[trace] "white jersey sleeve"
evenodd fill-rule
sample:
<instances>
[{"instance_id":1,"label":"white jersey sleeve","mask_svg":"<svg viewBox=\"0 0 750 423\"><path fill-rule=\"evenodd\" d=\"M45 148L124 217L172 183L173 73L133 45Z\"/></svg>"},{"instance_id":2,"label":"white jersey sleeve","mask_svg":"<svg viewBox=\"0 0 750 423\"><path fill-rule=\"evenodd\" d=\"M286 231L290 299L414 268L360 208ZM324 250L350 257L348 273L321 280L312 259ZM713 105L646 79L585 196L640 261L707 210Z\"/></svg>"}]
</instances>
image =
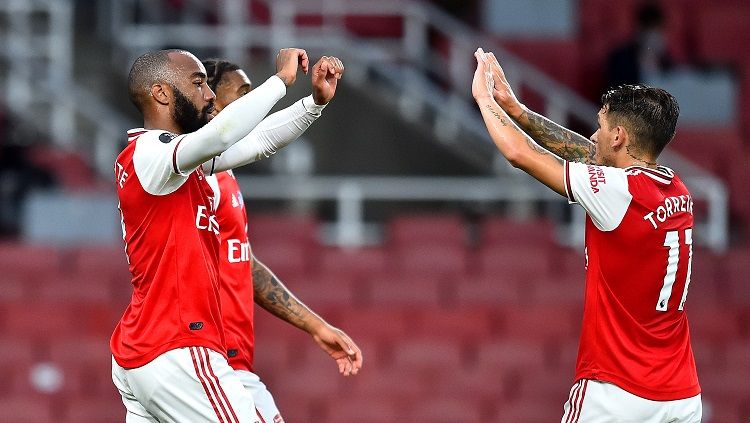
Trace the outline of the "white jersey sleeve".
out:
<instances>
[{"instance_id":1,"label":"white jersey sleeve","mask_svg":"<svg viewBox=\"0 0 750 423\"><path fill-rule=\"evenodd\" d=\"M228 149L250 133L263 119L271 109L286 93L286 87L279 77L274 75L261 85L224 108L222 112L197 131L187 134L176 149L175 160L176 168L178 173L189 173Z\"/></svg>"},{"instance_id":2,"label":"white jersey sleeve","mask_svg":"<svg viewBox=\"0 0 750 423\"><path fill-rule=\"evenodd\" d=\"M624 169L604 166L589 165L582 163L565 161L565 184L567 197L570 203L578 203L584 208L596 227L603 231L611 231L617 228L624 217L632 199L632 195L629 191L627 175Z\"/></svg>"},{"instance_id":3,"label":"white jersey sleeve","mask_svg":"<svg viewBox=\"0 0 750 423\"><path fill-rule=\"evenodd\" d=\"M187 179L189 175L175 171L175 151L183 136L160 130L149 130L138 137L133 154L133 165L137 176L145 191L153 195L165 195L176 191Z\"/></svg>"},{"instance_id":4,"label":"white jersey sleeve","mask_svg":"<svg viewBox=\"0 0 750 423\"><path fill-rule=\"evenodd\" d=\"M311 95L296 102L288 108L279 111L268 116L254 129L248 135L211 161L204 164L204 171L208 174L220 172L270 157L282 148L294 141L303 133L320 117L325 105L316 105Z\"/></svg>"}]
</instances>

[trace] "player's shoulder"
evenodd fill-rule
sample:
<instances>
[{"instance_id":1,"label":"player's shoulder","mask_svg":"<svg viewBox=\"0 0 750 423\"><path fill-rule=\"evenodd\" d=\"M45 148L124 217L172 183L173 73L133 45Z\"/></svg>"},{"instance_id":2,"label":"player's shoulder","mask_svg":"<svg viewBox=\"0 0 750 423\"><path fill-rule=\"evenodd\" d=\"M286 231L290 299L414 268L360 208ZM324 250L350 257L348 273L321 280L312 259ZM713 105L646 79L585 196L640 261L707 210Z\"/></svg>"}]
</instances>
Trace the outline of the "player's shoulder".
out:
<instances>
[{"instance_id":1,"label":"player's shoulder","mask_svg":"<svg viewBox=\"0 0 750 423\"><path fill-rule=\"evenodd\" d=\"M128 131L128 137L129 141L137 141L140 143L150 143L171 144L179 135L169 131L158 129L152 129L136 128Z\"/></svg>"},{"instance_id":2,"label":"player's shoulder","mask_svg":"<svg viewBox=\"0 0 750 423\"><path fill-rule=\"evenodd\" d=\"M656 169L639 166L632 166L624 169L627 176L635 180L642 180L667 185L678 179L674 171L668 167L662 166L658 166Z\"/></svg>"}]
</instances>

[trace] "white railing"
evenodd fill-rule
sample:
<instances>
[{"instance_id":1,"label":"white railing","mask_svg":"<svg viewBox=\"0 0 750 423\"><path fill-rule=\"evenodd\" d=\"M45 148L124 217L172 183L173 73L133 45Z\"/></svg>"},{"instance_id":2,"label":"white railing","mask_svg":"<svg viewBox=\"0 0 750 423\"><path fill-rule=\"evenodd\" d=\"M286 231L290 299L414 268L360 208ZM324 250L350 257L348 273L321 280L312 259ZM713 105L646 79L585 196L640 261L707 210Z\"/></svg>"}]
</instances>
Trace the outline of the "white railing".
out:
<instances>
[{"instance_id":1,"label":"white railing","mask_svg":"<svg viewBox=\"0 0 750 423\"><path fill-rule=\"evenodd\" d=\"M66 149L85 152L99 173L109 175L112 168L112 158L116 155L117 140L125 138L124 131L134 125L97 96L75 83L72 72L74 55L73 42L73 5L71 0L0 0L0 14L8 24L8 28L0 36L0 58L8 65L0 74L4 76L4 102L13 113L39 132L48 135L56 145Z\"/></svg>"},{"instance_id":2,"label":"white railing","mask_svg":"<svg viewBox=\"0 0 750 423\"><path fill-rule=\"evenodd\" d=\"M501 175L513 175L511 169L494 150L470 97L470 83L473 73L472 53L478 45L496 52L501 59L510 80L519 93L526 89L539 95L544 101L543 114L564 125L573 117L578 121L594 123L597 107L503 49L491 40L433 6L420 1L322 0L263 0L270 14L269 22L262 22L251 14L247 0L220 0L216 3L194 0L188 0L180 13L172 11L172 21L164 19L163 3L146 0L110 0L111 36L130 51L131 59L144 50L179 44L187 48L214 48L227 57L247 64L250 48L266 49L270 60L279 48L293 46L306 48L313 53L337 54L346 59L348 74L345 80L366 89L373 95L384 95L397 105L404 119L433 127L434 139L483 168ZM705 240L714 249L723 250L727 243L727 201L726 190L720 180L673 154L667 154L664 161L675 168L687 182L697 200L709 202ZM403 35L399 37L357 37L347 29L345 16L395 16L403 21ZM514 178L517 188L544 201L547 197L536 188L537 183L527 178ZM321 25L303 26L295 24L295 18L306 15L319 16ZM444 52L438 52L430 47L428 33L446 40ZM218 11L218 24L208 24L201 21L201 13ZM364 202L372 192L365 188L358 193ZM435 190L445 189L444 196L451 196L444 184L435 183ZM274 183L277 192L285 192L280 182ZM391 199L403 196L394 191ZM135 18L135 10L140 12L138 23Z\"/></svg>"},{"instance_id":3,"label":"white railing","mask_svg":"<svg viewBox=\"0 0 750 423\"><path fill-rule=\"evenodd\" d=\"M562 244L572 246L583 245L584 226L583 211L582 207L574 207L572 216L567 220L563 218L558 207L563 200L560 196L527 176L461 177L346 176L325 177L291 176L257 176L237 175L238 181L243 188L245 198L263 200L286 200L291 202L332 201L336 204L337 216L329 235L329 241L334 244L349 247L361 246L373 242L373 237L365 220L365 202L370 201L395 201L404 202L449 201L482 204L502 202L525 204L539 202L546 204L545 214L559 224L557 239ZM699 243L719 251L723 250L726 240L713 238L722 234L721 225L727 225L719 219L727 213L727 209L716 209L726 202L717 201L718 197L726 195L721 185L716 185L714 180L691 176L685 181L691 187L691 192L696 199L703 199L708 205L705 215L698 213L695 217Z\"/></svg>"}]
</instances>

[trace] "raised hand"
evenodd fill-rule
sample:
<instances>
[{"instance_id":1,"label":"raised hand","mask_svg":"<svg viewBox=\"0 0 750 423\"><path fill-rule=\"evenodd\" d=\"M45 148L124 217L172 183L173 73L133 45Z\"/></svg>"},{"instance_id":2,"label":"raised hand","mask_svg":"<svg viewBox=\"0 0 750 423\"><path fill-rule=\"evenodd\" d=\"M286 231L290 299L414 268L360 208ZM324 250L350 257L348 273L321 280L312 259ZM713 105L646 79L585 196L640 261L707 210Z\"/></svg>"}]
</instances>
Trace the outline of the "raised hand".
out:
<instances>
[{"instance_id":1,"label":"raised hand","mask_svg":"<svg viewBox=\"0 0 750 423\"><path fill-rule=\"evenodd\" d=\"M476 100L487 97L492 97L494 82L492 74L490 70L490 64L487 55L482 48L478 48L475 52L474 55L477 61L477 68L476 68L472 84L472 94Z\"/></svg>"},{"instance_id":2,"label":"raised hand","mask_svg":"<svg viewBox=\"0 0 750 423\"><path fill-rule=\"evenodd\" d=\"M331 56L324 56L313 65L312 74L313 97L316 104L321 105L327 104L334 97L337 86L337 81L342 77L344 70L344 65L338 58Z\"/></svg>"},{"instance_id":3,"label":"raised hand","mask_svg":"<svg viewBox=\"0 0 750 423\"><path fill-rule=\"evenodd\" d=\"M486 56L492 75L494 82L493 96L497 102L510 116L517 117L523 112L523 106L515 95L508 82L503 70L493 52L487 52Z\"/></svg>"},{"instance_id":4,"label":"raised hand","mask_svg":"<svg viewBox=\"0 0 750 423\"><path fill-rule=\"evenodd\" d=\"M295 48L285 48L280 50L277 55L276 62L277 75L284 83L287 87L292 85L296 80L296 75L299 67L306 74L308 73L309 65L309 60L306 50Z\"/></svg>"},{"instance_id":5,"label":"raised hand","mask_svg":"<svg viewBox=\"0 0 750 423\"><path fill-rule=\"evenodd\" d=\"M336 361L341 374L345 376L356 375L362 366L363 362L362 352L349 336L339 329L325 323L312 333L313 338L318 345Z\"/></svg>"}]
</instances>

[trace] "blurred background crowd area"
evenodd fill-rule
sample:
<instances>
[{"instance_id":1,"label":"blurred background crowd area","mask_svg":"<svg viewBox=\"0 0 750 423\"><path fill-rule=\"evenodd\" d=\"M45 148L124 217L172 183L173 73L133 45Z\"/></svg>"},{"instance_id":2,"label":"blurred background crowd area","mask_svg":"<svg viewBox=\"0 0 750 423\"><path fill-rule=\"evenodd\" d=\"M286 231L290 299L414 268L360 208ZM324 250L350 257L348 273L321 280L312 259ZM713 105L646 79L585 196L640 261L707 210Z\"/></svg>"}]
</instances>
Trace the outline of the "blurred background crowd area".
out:
<instances>
[{"instance_id":1,"label":"blurred background crowd area","mask_svg":"<svg viewBox=\"0 0 750 423\"><path fill-rule=\"evenodd\" d=\"M491 144L469 92L476 46L495 52L524 104L588 136L593 132L599 97L608 86L641 81L666 88L679 99L682 111L678 132L662 163L677 169L694 196L697 237L687 307L708 422L746 422L750 411L750 285L749 142L740 135L750 129L750 61L744 41L750 38L750 4L741 0L619 0L368 1L364 0L4 0L0 2L0 307L0 420L16 422L115 422L124 420L124 410L110 377L109 336L131 295L112 177L113 160L126 141L125 130L142 124L126 93L126 74L135 57L147 50L181 46L201 58L223 57L243 65L256 85L272 74L277 49L292 46L306 48L313 59L328 53L342 58L347 71L333 102L303 138L272 158L237 171L249 215L252 250L307 304L352 336L365 352L365 368L356 378L341 379L332 363L307 336L261 311L257 313L257 371L269 387L288 422L557 422L571 385L582 311L583 285L583 212L507 165ZM309 78L300 77L279 108L309 93Z\"/></svg>"}]
</instances>

